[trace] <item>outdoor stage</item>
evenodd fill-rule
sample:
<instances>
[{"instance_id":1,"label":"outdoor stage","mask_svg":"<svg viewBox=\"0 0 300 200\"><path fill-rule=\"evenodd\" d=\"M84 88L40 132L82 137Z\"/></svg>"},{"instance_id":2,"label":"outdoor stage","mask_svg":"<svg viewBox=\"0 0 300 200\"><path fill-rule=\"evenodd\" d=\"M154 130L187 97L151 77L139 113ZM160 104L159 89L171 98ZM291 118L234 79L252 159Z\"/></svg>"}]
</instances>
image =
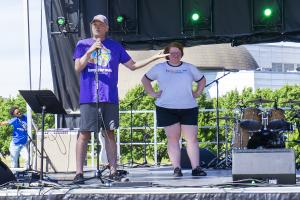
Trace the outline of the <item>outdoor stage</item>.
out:
<instances>
[{"instance_id":1,"label":"outdoor stage","mask_svg":"<svg viewBox=\"0 0 300 200\"><path fill-rule=\"evenodd\" d=\"M124 200L129 199L183 199L205 199L207 200L212 199L216 200L221 199L241 199L245 200L262 199L276 199L280 200L287 199L300 199L300 172L297 170L297 183L294 185L278 185L263 183L244 183L232 182L232 177L231 170L211 169L204 170L209 174L205 177L191 177L191 170L183 170L183 177L177 178L172 177L173 172L170 166L154 167L123 168L129 172L128 177L130 182L115 182L110 184L105 180L105 185L98 179L93 179L89 180L83 185L72 185L71 182L74 176L74 173L63 173L47 174L47 177L58 180L58 186L51 186L45 183L44 187L38 186L37 182L28 188L11 189L3 187L0 191L0 200L5 199L49 199L53 200L60 199L110 199L108 200L120 199ZM94 172L90 171L85 173L85 177L92 177ZM103 174L104 177L108 174L107 170ZM29 185L23 184L17 184L26 187Z\"/></svg>"}]
</instances>

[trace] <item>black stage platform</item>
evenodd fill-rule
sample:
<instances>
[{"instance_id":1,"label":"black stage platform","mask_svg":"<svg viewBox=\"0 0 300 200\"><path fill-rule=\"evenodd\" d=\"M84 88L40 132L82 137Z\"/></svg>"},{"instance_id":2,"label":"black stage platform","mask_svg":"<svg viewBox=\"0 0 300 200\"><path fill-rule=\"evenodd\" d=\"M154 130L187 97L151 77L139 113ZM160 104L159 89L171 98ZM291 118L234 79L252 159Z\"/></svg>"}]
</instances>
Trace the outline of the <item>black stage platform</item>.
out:
<instances>
[{"instance_id":1,"label":"black stage platform","mask_svg":"<svg viewBox=\"0 0 300 200\"><path fill-rule=\"evenodd\" d=\"M248 199L283 200L300 199L300 174L297 170L297 183L294 185L279 185L269 184L257 181L252 183L232 182L232 177L231 170L211 169L206 169L207 177L191 177L191 170L183 170L183 177L177 178L172 177L172 170L170 166L163 167L131 168L123 168L129 172L127 176L130 182L113 182L109 183L105 180L103 185L99 179L93 179L89 180L83 185L72 185L70 181L74 178L74 173L63 173L47 174L47 177L58 180L58 184L51 186L51 184L45 181L40 184L36 182L29 185L25 183L18 183L17 188L13 189L10 187L2 187L0 191L0 200L21 199L49 199L53 200L60 199L97 199L114 200L145 199L149 200L154 199L190 199L197 200L204 199L208 200L211 199L215 200L224 199ZM94 173L93 171L87 171L84 177L92 177ZM107 169L103 174L104 178L108 173Z\"/></svg>"}]
</instances>

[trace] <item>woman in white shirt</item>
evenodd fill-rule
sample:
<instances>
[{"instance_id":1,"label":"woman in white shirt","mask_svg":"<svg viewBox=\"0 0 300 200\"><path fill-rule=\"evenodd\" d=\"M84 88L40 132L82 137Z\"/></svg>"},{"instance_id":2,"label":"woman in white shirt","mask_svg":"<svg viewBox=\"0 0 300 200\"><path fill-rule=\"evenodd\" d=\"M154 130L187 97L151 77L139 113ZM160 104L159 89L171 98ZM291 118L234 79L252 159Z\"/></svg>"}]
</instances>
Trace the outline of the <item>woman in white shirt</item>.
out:
<instances>
[{"instance_id":1,"label":"woman in white shirt","mask_svg":"<svg viewBox=\"0 0 300 200\"><path fill-rule=\"evenodd\" d=\"M157 121L157 125L164 128L168 141L168 154L174 169L174 176L179 177L183 175L181 170L180 161L180 148L179 141L182 134L187 143L187 151L192 167L192 176L206 176L206 173L200 168L199 153L199 148L197 136L198 130L198 107L196 99L202 92L206 84L206 80L202 73L193 65L180 60L183 56L183 47L180 43L172 42L165 48L164 53L169 55L166 57L167 61L156 65L147 72L142 79L145 90L148 94L156 99L155 103L156 107ZM154 91L151 82L157 80L159 88L158 92ZM197 86L194 91L192 87L193 82L197 82Z\"/></svg>"}]
</instances>

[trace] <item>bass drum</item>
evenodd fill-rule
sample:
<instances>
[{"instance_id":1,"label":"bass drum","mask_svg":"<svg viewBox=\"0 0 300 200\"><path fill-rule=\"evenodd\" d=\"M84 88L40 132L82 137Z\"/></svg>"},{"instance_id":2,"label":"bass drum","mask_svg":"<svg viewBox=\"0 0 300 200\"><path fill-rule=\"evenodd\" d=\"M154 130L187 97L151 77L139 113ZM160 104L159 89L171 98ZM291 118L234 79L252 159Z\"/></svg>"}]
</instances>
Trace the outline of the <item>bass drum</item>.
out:
<instances>
[{"instance_id":1,"label":"bass drum","mask_svg":"<svg viewBox=\"0 0 300 200\"><path fill-rule=\"evenodd\" d=\"M285 119L285 117L284 110L278 108L276 109L271 109L269 113L270 113L268 119L268 126L267 126L269 130L276 131L281 130L285 130L289 129L290 125Z\"/></svg>"},{"instance_id":2,"label":"bass drum","mask_svg":"<svg viewBox=\"0 0 300 200\"><path fill-rule=\"evenodd\" d=\"M258 131L262 128L261 115L260 117L261 111L261 110L257 108L249 107L243 110L240 122L240 125L241 127L250 131Z\"/></svg>"},{"instance_id":3,"label":"bass drum","mask_svg":"<svg viewBox=\"0 0 300 200\"><path fill-rule=\"evenodd\" d=\"M248 143L247 147L248 149L267 148L265 149L272 148L285 148L285 139L284 135L278 132L271 132L267 130L266 130L259 132L255 132L250 139Z\"/></svg>"},{"instance_id":4,"label":"bass drum","mask_svg":"<svg viewBox=\"0 0 300 200\"><path fill-rule=\"evenodd\" d=\"M248 130L243 128L238 124L237 126L236 124L235 130L233 134L232 141L232 147L238 149L243 149L247 148L248 140L249 142L249 137L250 135Z\"/></svg>"}]
</instances>

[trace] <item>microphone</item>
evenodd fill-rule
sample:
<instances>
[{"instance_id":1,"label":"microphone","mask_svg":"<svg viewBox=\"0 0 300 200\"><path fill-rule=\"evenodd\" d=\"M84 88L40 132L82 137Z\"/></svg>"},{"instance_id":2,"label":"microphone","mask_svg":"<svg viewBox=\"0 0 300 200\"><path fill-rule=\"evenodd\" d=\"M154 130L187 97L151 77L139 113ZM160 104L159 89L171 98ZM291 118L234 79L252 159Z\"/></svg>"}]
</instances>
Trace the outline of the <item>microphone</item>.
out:
<instances>
[{"instance_id":1,"label":"microphone","mask_svg":"<svg viewBox=\"0 0 300 200\"><path fill-rule=\"evenodd\" d=\"M100 46L101 47L96 49L98 55L101 55L101 50L102 44L100 39L98 38L97 37L96 42L99 42Z\"/></svg>"},{"instance_id":2,"label":"microphone","mask_svg":"<svg viewBox=\"0 0 300 200\"><path fill-rule=\"evenodd\" d=\"M97 48L97 56L101 56L102 52L101 53L101 48Z\"/></svg>"}]
</instances>

